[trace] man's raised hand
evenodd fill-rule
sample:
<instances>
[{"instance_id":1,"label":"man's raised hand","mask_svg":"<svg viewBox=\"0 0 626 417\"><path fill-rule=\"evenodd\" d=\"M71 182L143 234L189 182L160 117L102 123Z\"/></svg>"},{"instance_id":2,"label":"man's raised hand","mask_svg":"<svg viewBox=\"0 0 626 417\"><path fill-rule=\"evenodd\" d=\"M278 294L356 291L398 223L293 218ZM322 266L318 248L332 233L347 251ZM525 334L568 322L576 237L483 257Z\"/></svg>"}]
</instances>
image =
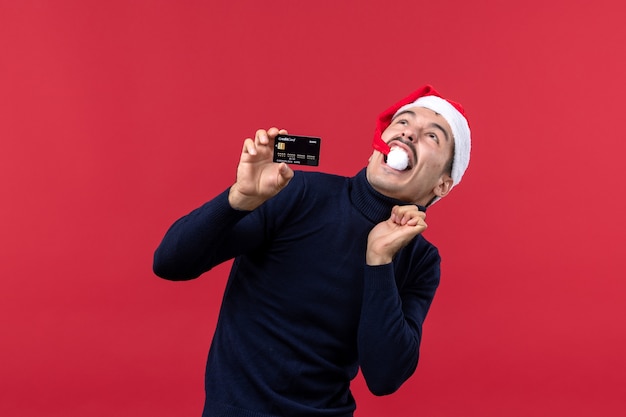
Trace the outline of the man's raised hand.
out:
<instances>
[{"instance_id":1,"label":"man's raised hand","mask_svg":"<svg viewBox=\"0 0 626 417\"><path fill-rule=\"evenodd\" d=\"M257 130L254 139L248 137L244 142L243 147L237 171L237 180L231 187L229 193L229 202L232 207L238 210L253 210L275 195L286 186L294 174L291 168L286 163L273 163L273 149L276 136L280 134L287 134L286 130L273 127L268 130Z\"/></svg>"},{"instance_id":2,"label":"man's raised hand","mask_svg":"<svg viewBox=\"0 0 626 417\"><path fill-rule=\"evenodd\" d=\"M366 263L369 265L381 265L390 263L397 252L411 241L416 236L424 231L427 227L425 220L426 214L418 209L416 205L405 205L403 206L394 206L388 219L376 225L369 233L366 257Z\"/></svg>"}]
</instances>

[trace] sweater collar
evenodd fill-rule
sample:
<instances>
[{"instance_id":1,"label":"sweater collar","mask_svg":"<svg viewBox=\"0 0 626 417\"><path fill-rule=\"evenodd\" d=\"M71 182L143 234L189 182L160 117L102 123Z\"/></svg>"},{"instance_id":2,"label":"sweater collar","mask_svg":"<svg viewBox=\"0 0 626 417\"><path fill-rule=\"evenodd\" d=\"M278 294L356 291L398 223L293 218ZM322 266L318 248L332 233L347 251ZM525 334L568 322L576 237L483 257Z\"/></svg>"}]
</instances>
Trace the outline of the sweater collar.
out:
<instances>
[{"instance_id":1,"label":"sweater collar","mask_svg":"<svg viewBox=\"0 0 626 417\"><path fill-rule=\"evenodd\" d=\"M379 223L389 218L393 206L398 205L407 205L408 203L392 198L385 196L374 189L369 183L366 176L366 168L363 168L358 174L351 178L350 198L352 203L358 211L362 214L369 220L374 223ZM421 211L425 211L425 207L417 205Z\"/></svg>"}]
</instances>

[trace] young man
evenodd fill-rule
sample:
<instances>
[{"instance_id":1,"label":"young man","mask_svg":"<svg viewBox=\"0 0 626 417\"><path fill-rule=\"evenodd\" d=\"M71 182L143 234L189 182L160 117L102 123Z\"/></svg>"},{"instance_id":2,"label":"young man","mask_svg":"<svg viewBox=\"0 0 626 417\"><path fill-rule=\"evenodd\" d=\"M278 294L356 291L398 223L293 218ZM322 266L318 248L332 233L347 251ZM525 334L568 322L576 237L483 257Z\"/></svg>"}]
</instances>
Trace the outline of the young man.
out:
<instances>
[{"instance_id":1,"label":"young man","mask_svg":"<svg viewBox=\"0 0 626 417\"><path fill-rule=\"evenodd\" d=\"M293 172L288 165L271 162L275 137L284 132L275 128L257 131L256 136L245 140L234 185L172 225L155 253L154 270L157 275L170 280L194 279L223 261L234 258L208 360L205 380L206 398L203 416L273 417L278 416L352 416L356 406L349 387L360 368L371 392L378 396L393 393L413 373L417 365L423 323L439 282L440 258L437 249L420 235L426 228L424 208L446 195L460 180L470 160L470 130L461 106L443 98L431 87L425 86L379 115L373 153L366 168L350 178L311 172ZM406 154L406 168L387 163L389 150Z\"/></svg>"}]
</instances>

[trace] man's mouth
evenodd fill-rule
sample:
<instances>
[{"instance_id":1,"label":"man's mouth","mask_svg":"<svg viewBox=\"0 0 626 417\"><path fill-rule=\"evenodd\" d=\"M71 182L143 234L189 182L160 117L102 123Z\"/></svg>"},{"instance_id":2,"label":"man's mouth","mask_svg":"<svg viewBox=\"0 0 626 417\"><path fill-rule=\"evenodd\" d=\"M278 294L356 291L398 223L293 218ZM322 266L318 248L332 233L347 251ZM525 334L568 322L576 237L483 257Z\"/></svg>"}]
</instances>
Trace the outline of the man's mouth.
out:
<instances>
[{"instance_id":1,"label":"man's mouth","mask_svg":"<svg viewBox=\"0 0 626 417\"><path fill-rule=\"evenodd\" d=\"M401 171L407 171L413 168L413 159L410 155L410 151L415 156L415 152L410 147L410 146L402 142L401 139L395 139L390 142L391 149L389 154L384 156L384 162L390 167L396 170ZM396 143L391 143L396 140Z\"/></svg>"}]
</instances>

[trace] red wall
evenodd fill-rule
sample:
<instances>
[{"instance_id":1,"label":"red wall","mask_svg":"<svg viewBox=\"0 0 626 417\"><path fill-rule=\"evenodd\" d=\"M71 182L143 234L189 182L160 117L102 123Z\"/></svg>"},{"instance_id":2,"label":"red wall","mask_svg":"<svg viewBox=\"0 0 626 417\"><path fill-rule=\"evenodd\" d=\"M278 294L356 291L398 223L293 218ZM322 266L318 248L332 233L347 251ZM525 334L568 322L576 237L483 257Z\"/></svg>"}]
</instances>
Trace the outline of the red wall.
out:
<instances>
[{"instance_id":1,"label":"red wall","mask_svg":"<svg viewBox=\"0 0 626 417\"><path fill-rule=\"evenodd\" d=\"M292 133L318 135L324 138L320 170L351 176L367 163L376 114L424 82L465 105L473 128L474 148L470 167L461 185L429 211L427 236L443 254L443 281L425 327L421 363L415 376L396 395L373 398L359 378L353 386L359 405L357 416L621 416L626 408L625 236L623 103L626 96L623 9L620 1L365 1L164 1L0 0L0 322L0 416L199 416L203 399L203 369L228 268L226 264L191 283L172 283L157 279L151 272L152 253L170 223L231 184L242 142L257 129L280 125Z\"/></svg>"}]
</instances>

